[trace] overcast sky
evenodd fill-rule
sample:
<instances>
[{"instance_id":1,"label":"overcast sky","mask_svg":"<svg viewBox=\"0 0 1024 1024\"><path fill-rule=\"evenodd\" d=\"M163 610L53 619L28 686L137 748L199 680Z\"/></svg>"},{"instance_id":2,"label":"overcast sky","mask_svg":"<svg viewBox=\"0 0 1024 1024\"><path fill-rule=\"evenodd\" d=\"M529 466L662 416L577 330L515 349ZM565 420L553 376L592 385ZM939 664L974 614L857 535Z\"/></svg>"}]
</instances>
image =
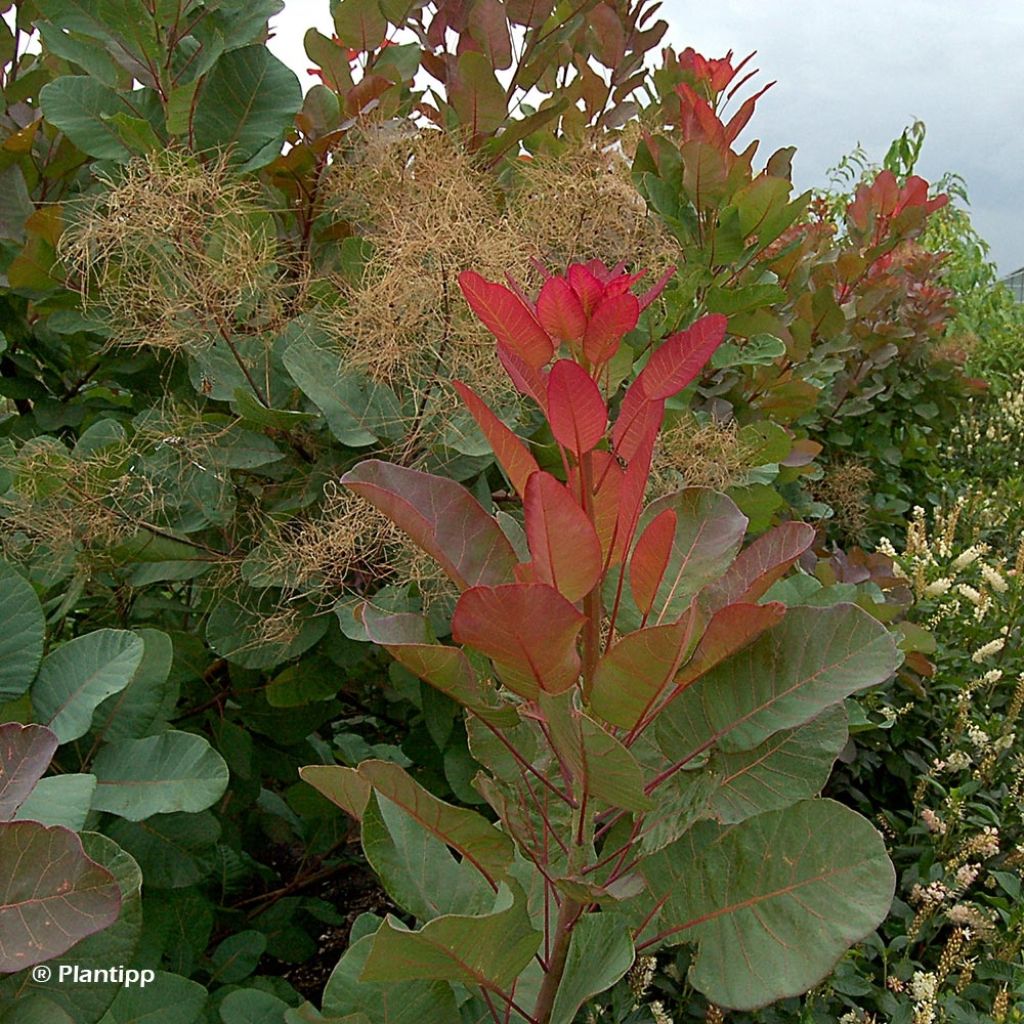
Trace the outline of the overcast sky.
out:
<instances>
[{"instance_id":1,"label":"overcast sky","mask_svg":"<svg viewBox=\"0 0 1024 1024\"><path fill-rule=\"evenodd\" d=\"M826 183L826 171L859 142L879 161L891 140L916 118L925 121L929 132L917 171L931 181L950 169L966 178L974 224L992 247L992 257L1005 274L1024 264L1024 5L1018 0L901 0L861 0L855 3L817 0L665 0L660 14L671 25L665 41L680 49L689 44L709 57L722 56L730 47L740 56L756 49L761 82L778 81L762 99L747 134L762 141L761 158L783 145L798 146L793 173L800 189ZM301 37L312 24L330 35L329 0L287 0L285 11L271 23L277 35L270 47L310 85Z\"/></svg>"}]
</instances>

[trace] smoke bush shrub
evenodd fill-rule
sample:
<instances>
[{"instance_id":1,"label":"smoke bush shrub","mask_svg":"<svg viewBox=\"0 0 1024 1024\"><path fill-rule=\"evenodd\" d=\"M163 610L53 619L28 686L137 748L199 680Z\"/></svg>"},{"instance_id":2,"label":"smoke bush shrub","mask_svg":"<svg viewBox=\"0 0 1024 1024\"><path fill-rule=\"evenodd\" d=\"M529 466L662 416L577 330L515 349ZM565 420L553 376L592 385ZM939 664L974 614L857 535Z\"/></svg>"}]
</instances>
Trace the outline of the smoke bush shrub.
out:
<instances>
[{"instance_id":1,"label":"smoke bush shrub","mask_svg":"<svg viewBox=\"0 0 1024 1024\"><path fill-rule=\"evenodd\" d=\"M535 301L467 270L459 281L469 305L497 339L499 356L517 390L537 404L551 433L549 470L466 385L454 382L523 506L523 515L491 514L460 484L398 465L369 459L346 473L343 484L379 508L439 563L460 591L451 622L452 644L438 643L426 617L363 604L357 613L369 635L405 667L464 707L471 750L483 768L473 782L499 821L440 801L397 765L379 760L305 767L302 777L360 821L364 853L396 904L417 920L416 928L391 915L365 931L342 959L324 993L325 1012L365 1014L375 1024L405 1019L386 1006L398 996L428 1020L463 1018L570 1024L580 1006L622 977L638 954L683 941L697 945L690 980L716 1006L752 1008L812 987L848 946L872 930L887 912L895 879L880 836L870 823L836 802L815 798L848 737L843 698L890 678L901 658L886 629L853 604L816 606L772 600L772 588L814 539L812 528L791 521L742 548L748 520L727 497L705 488L687 488L644 505L651 458L667 400L689 384L724 340L725 317L710 314L661 341L622 395L612 369L620 343L665 281L638 299L630 289L639 277L594 261L548 276Z\"/></svg>"}]
</instances>

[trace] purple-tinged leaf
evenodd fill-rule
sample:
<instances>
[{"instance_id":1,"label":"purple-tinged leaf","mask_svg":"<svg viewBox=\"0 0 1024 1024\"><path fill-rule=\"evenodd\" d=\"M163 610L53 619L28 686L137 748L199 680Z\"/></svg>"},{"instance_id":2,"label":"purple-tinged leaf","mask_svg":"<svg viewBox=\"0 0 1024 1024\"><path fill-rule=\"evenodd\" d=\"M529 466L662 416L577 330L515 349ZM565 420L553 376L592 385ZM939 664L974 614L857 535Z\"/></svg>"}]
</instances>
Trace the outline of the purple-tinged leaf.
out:
<instances>
[{"instance_id":1,"label":"purple-tinged leaf","mask_svg":"<svg viewBox=\"0 0 1024 1024\"><path fill-rule=\"evenodd\" d=\"M79 836L62 826L48 827L34 821L0 822L0 862L4 867L0 883L0 973L13 973L62 955L79 941L113 924L118 916L121 903L120 890L113 875L86 855Z\"/></svg>"},{"instance_id":2,"label":"purple-tinged leaf","mask_svg":"<svg viewBox=\"0 0 1024 1024\"><path fill-rule=\"evenodd\" d=\"M19 806L23 803L44 773L58 747L57 737L51 730L43 726L31 724L27 726L12 722L0 725L0 822L12 820Z\"/></svg>"},{"instance_id":3,"label":"purple-tinged leaf","mask_svg":"<svg viewBox=\"0 0 1024 1024\"><path fill-rule=\"evenodd\" d=\"M342 483L380 509L420 547L435 559L460 588L503 583L512 578L517 559L511 545L497 523L465 488L451 480L377 460L366 460L344 475Z\"/></svg>"},{"instance_id":4,"label":"purple-tinged leaf","mask_svg":"<svg viewBox=\"0 0 1024 1024\"><path fill-rule=\"evenodd\" d=\"M534 700L541 690L551 693L562 692L575 684L581 668L576 641L585 619L575 607L552 587L543 583L523 583L492 587L474 587L462 594L456 606L452 624L453 638L474 648L492 659L503 683L515 692Z\"/></svg>"},{"instance_id":5,"label":"purple-tinged leaf","mask_svg":"<svg viewBox=\"0 0 1024 1024\"><path fill-rule=\"evenodd\" d=\"M721 577L706 587L700 597L701 607L710 613L731 604L742 602L754 602L766 592L776 580L782 576L813 543L816 531L810 525L798 522L786 522L775 527L759 537L741 553Z\"/></svg>"}]
</instances>

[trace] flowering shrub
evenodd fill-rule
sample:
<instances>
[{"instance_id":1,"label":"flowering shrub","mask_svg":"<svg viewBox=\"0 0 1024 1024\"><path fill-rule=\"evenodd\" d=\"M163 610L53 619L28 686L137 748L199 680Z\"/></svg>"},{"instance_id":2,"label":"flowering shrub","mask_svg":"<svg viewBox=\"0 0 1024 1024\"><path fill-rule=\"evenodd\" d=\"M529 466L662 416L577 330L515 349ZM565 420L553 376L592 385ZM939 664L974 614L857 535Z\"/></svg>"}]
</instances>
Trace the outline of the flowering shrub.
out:
<instances>
[{"instance_id":1,"label":"flowering shrub","mask_svg":"<svg viewBox=\"0 0 1024 1024\"><path fill-rule=\"evenodd\" d=\"M443 478L371 459L348 471L342 482L379 508L440 564L461 592L450 624L453 645L438 644L425 616L362 604L355 617L401 664L464 708L471 750L483 769L473 781L500 823L438 800L393 762L308 766L302 777L361 822L363 850L393 900L420 923L414 930L392 916L371 925L340 961L323 998L328 1012L362 1011L381 1024L390 1019L372 1010L395 985L431 1019L454 1019L457 1006L479 1019L569 1024L581 1006L623 977L636 957L681 941L696 943L689 979L713 1005L749 1009L807 989L825 973L844 948L877 925L889 906L892 881L880 838L868 822L834 802L813 799L848 737L842 698L888 678L901 660L887 631L854 605L771 600L771 587L809 546L814 530L786 522L741 552L747 520L726 496L691 487L644 505L652 454L667 400L689 384L724 340L725 317L710 314L660 342L622 396L611 367L622 340L666 282L638 298L629 290L640 276L593 262L547 278L535 301L468 270L459 279L465 299L498 340L498 355L516 389L539 406L554 440L545 471L527 446L463 383L454 384L489 442L524 513L495 517L463 487Z\"/></svg>"},{"instance_id":2,"label":"flowering shrub","mask_svg":"<svg viewBox=\"0 0 1024 1024\"><path fill-rule=\"evenodd\" d=\"M798 1020L920 1024L1010 1021L1024 1018L1024 915L1020 900L1024 855L1024 749L1021 714L1024 704L1024 651L1021 644L1021 610L1024 605L1024 537L1018 531L1010 545L996 549L978 539L960 503L929 516L917 508L906 525L906 545L881 544L917 600L901 627L909 653L896 690L872 692L859 700L863 714L850 726L856 750L848 753L827 790L872 815L884 833L899 876L893 911L874 939L850 954L829 980L799 1006L782 1003L751 1019L777 1024Z\"/></svg>"}]
</instances>

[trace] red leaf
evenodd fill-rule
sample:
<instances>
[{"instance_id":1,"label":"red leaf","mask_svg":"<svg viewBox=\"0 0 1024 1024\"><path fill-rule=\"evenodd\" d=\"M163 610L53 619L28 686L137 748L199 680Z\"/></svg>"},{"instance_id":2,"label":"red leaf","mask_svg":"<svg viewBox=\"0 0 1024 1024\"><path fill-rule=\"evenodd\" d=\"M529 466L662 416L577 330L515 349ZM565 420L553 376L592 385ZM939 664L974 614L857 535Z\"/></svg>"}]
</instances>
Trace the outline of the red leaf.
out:
<instances>
[{"instance_id":1,"label":"red leaf","mask_svg":"<svg viewBox=\"0 0 1024 1024\"><path fill-rule=\"evenodd\" d=\"M670 336L652 356L637 380L643 382L644 391L649 399L667 398L679 392L695 379L724 338L728 318L721 314L710 314L703 317L688 328Z\"/></svg>"},{"instance_id":2,"label":"red leaf","mask_svg":"<svg viewBox=\"0 0 1024 1024\"><path fill-rule=\"evenodd\" d=\"M526 482L531 474L538 471L538 465L526 446L491 410L468 386L459 381L453 381L453 385L458 392L486 438L516 492L522 496L525 492Z\"/></svg>"},{"instance_id":3,"label":"red leaf","mask_svg":"<svg viewBox=\"0 0 1024 1024\"><path fill-rule=\"evenodd\" d=\"M612 442L615 453L628 462L632 459L637 451L646 446L651 437L655 437L660 428L664 410L664 400L652 401L646 396L641 374L628 388L621 404L618 416L612 430Z\"/></svg>"},{"instance_id":4,"label":"red leaf","mask_svg":"<svg viewBox=\"0 0 1024 1024\"><path fill-rule=\"evenodd\" d=\"M587 328L587 319L580 300L564 278L559 276L553 276L548 278L542 287L537 302L537 313L540 323L553 339L575 344L581 340Z\"/></svg>"},{"instance_id":5,"label":"red leaf","mask_svg":"<svg viewBox=\"0 0 1024 1024\"><path fill-rule=\"evenodd\" d=\"M758 538L740 554L721 578L705 589L701 596L701 607L708 611L714 611L739 602L756 602L796 561L803 552L809 548L815 538L815 529L808 524L796 522L787 522L779 525Z\"/></svg>"},{"instance_id":6,"label":"red leaf","mask_svg":"<svg viewBox=\"0 0 1024 1024\"><path fill-rule=\"evenodd\" d=\"M643 616L647 615L652 607L669 559L676 528L677 518L674 509L665 509L650 522L639 538L630 560L630 584L635 604Z\"/></svg>"},{"instance_id":7,"label":"red leaf","mask_svg":"<svg viewBox=\"0 0 1024 1024\"><path fill-rule=\"evenodd\" d=\"M378 613L368 604L363 607L362 619L368 635L374 642L382 646L401 664L416 675L487 721L509 720L510 708L495 708L493 688L480 682L470 662L460 648L436 644L433 640L428 622L423 616L412 613Z\"/></svg>"},{"instance_id":8,"label":"red leaf","mask_svg":"<svg viewBox=\"0 0 1024 1024\"><path fill-rule=\"evenodd\" d=\"M592 450L603 437L607 423L607 408L596 384L580 366L571 360L563 359L554 364L548 377L548 417L555 440L578 457Z\"/></svg>"},{"instance_id":9,"label":"red leaf","mask_svg":"<svg viewBox=\"0 0 1024 1024\"><path fill-rule=\"evenodd\" d=\"M547 387L546 376L542 371L531 366L506 346L500 343L497 347L497 355L513 384L520 393L532 398L542 410L547 411Z\"/></svg>"},{"instance_id":10,"label":"red leaf","mask_svg":"<svg viewBox=\"0 0 1024 1024\"><path fill-rule=\"evenodd\" d=\"M717 611L709 623L692 656L676 677L675 695L681 692L694 681L733 654L748 646L763 633L777 624L787 611L786 606L778 601L762 605L743 603L732 604Z\"/></svg>"},{"instance_id":11,"label":"red leaf","mask_svg":"<svg viewBox=\"0 0 1024 1024\"><path fill-rule=\"evenodd\" d=\"M743 102L738 110L724 127L724 132L727 142L733 142L752 117L758 99L766 93L775 83L774 81L769 83L756 93Z\"/></svg>"},{"instance_id":12,"label":"red leaf","mask_svg":"<svg viewBox=\"0 0 1024 1024\"><path fill-rule=\"evenodd\" d=\"M639 309L641 313L654 301L659 297L664 290L672 276L676 273L677 268L673 266L668 268L653 286L639 298Z\"/></svg>"},{"instance_id":13,"label":"red leaf","mask_svg":"<svg viewBox=\"0 0 1024 1024\"><path fill-rule=\"evenodd\" d=\"M573 264L568 269L567 275L571 286L579 298L585 312L588 317L603 295L604 289L601 283L587 267L581 264Z\"/></svg>"},{"instance_id":14,"label":"red leaf","mask_svg":"<svg viewBox=\"0 0 1024 1024\"><path fill-rule=\"evenodd\" d=\"M526 488L524 508L526 535L538 579L553 586L574 604L591 591L600 578L602 567L601 543L585 512L560 482L545 471L532 475Z\"/></svg>"},{"instance_id":15,"label":"red leaf","mask_svg":"<svg viewBox=\"0 0 1024 1024\"><path fill-rule=\"evenodd\" d=\"M580 661L575 642L586 618L553 588L543 583L517 584L494 587L474 587L462 594L457 603L452 623L452 635L457 643L469 645L493 660L497 671L504 684L523 697L534 700L541 690L551 693L563 692L573 686L579 675Z\"/></svg>"},{"instance_id":16,"label":"red leaf","mask_svg":"<svg viewBox=\"0 0 1024 1024\"><path fill-rule=\"evenodd\" d=\"M614 355L623 336L635 328L639 314L639 301L630 291L615 295L607 295L600 300L590 315L583 341L584 354L595 366L604 363Z\"/></svg>"},{"instance_id":17,"label":"red leaf","mask_svg":"<svg viewBox=\"0 0 1024 1024\"><path fill-rule=\"evenodd\" d=\"M623 559L632 541L640 515L644 496L647 487L657 430L657 423L641 441L637 450L633 453L624 475L620 495L620 503L610 564L616 564ZM661 409L658 409L658 424L660 424ZM663 405L663 403L649 403L653 405Z\"/></svg>"},{"instance_id":18,"label":"red leaf","mask_svg":"<svg viewBox=\"0 0 1024 1024\"><path fill-rule=\"evenodd\" d=\"M465 488L451 480L377 460L365 460L341 477L343 484L381 510L421 548L435 559L461 589L481 584L502 583L512 578L517 559L512 547L497 523Z\"/></svg>"},{"instance_id":19,"label":"red leaf","mask_svg":"<svg viewBox=\"0 0 1024 1024\"><path fill-rule=\"evenodd\" d=\"M464 271L459 276L460 288L473 311L498 340L518 355L532 368L542 368L550 359L554 350L551 340L532 312L519 297L502 285L488 281L474 271Z\"/></svg>"},{"instance_id":20,"label":"red leaf","mask_svg":"<svg viewBox=\"0 0 1024 1024\"><path fill-rule=\"evenodd\" d=\"M611 453L598 449L591 453L593 485L592 496L592 511L593 523L601 544L603 561L608 558L615 535L615 530L618 518L623 477L623 471ZM569 475L569 488L572 494L580 493L579 467L571 467Z\"/></svg>"}]
</instances>

